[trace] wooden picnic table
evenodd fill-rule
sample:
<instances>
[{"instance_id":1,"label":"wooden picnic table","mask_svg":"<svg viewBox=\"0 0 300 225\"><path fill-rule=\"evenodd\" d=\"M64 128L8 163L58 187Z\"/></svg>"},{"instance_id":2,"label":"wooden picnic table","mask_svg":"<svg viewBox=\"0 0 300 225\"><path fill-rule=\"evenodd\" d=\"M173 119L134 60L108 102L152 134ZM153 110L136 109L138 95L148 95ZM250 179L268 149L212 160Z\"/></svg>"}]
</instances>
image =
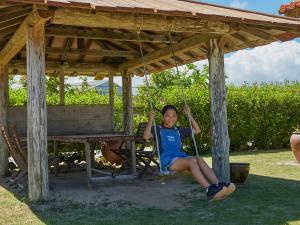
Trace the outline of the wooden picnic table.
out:
<instances>
[{"instance_id":1,"label":"wooden picnic table","mask_svg":"<svg viewBox=\"0 0 300 225\"><path fill-rule=\"evenodd\" d=\"M48 140L58 142L77 143L81 143L85 145L86 166L87 172L87 183L90 188L92 183L99 182L110 179L123 180L132 179L136 178L137 173L136 170L136 157L135 140L136 140L134 135L127 135L120 133L102 133L100 134L96 134L74 135L50 136L48 136ZM91 150L91 144L102 142L106 142L121 141L129 144L131 152L131 173L124 175L116 175L112 173L98 169L92 168L91 153L94 150ZM93 176L92 172L94 172L106 175L107 176Z\"/></svg>"}]
</instances>

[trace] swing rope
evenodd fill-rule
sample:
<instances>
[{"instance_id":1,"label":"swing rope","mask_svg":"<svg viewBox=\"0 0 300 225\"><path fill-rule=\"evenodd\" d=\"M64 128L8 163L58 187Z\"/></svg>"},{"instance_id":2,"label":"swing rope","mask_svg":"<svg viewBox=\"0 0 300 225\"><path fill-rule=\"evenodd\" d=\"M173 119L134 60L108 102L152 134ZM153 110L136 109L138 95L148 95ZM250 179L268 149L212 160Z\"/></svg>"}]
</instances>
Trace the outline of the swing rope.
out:
<instances>
[{"instance_id":1,"label":"swing rope","mask_svg":"<svg viewBox=\"0 0 300 225\"><path fill-rule=\"evenodd\" d=\"M153 112L153 105L151 97L149 81L146 68L142 46L140 34L143 26L144 20L142 15L141 20L141 25L138 30L137 33L138 39L141 58L143 66L142 72L145 77L147 90L147 94L149 101L150 111ZM169 33L169 39L170 45L172 52L173 57L177 75L179 79L180 85L180 86L184 100L185 105L188 106L182 82L180 76L177 60L176 59L174 50L171 37L171 34L173 26L173 20L172 22L172 26ZM155 118L153 122L154 128L155 138L155 142L158 155L159 163L160 174L169 174L168 171L163 171L161 167L160 146L159 148L157 129L155 120ZM191 119L188 115L189 126L191 130L193 142L195 147L196 156L199 157L198 149L197 146L192 126Z\"/></svg>"},{"instance_id":2,"label":"swing rope","mask_svg":"<svg viewBox=\"0 0 300 225\"><path fill-rule=\"evenodd\" d=\"M150 92L150 87L147 73L144 57L142 46L141 39L140 35L143 24L143 17L142 15L142 20L140 28L139 28L137 33L138 37L139 46L141 58L143 66L143 74L145 77L147 89L147 95L149 100L150 110L152 113L153 111L153 105ZM156 147L158 155L159 163L160 174L164 174L165 172L166 171L162 171L161 164L160 149L158 141L158 137L156 123L154 118L153 122L154 126L155 140Z\"/></svg>"},{"instance_id":3,"label":"swing rope","mask_svg":"<svg viewBox=\"0 0 300 225\"><path fill-rule=\"evenodd\" d=\"M172 53L174 61L174 62L176 69L176 73L179 79L180 87L180 88L182 92L182 97L183 95L185 105L188 106L187 101L186 95L184 91L184 89L180 75L180 73L178 67L178 63L176 59L175 54L174 47L172 43L172 35L171 37L172 28L171 31L169 33L169 40ZM199 157L199 154L197 144L195 138L195 136L193 130L190 116L186 116L188 117L189 125L190 129L191 129L193 144L194 144L196 156Z\"/></svg>"}]
</instances>

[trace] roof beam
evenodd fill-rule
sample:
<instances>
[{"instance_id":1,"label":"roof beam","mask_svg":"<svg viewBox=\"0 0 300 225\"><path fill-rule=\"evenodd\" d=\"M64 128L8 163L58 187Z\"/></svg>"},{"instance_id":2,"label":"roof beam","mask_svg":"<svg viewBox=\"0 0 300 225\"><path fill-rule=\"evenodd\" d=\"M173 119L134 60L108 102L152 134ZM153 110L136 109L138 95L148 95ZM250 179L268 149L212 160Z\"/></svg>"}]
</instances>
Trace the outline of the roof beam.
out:
<instances>
[{"instance_id":1,"label":"roof beam","mask_svg":"<svg viewBox=\"0 0 300 225\"><path fill-rule=\"evenodd\" d=\"M128 51L112 50L92 49L84 49L64 48L51 48L47 47L46 49L46 53L49 54L61 54L66 56L69 55L82 55L93 56L102 57L106 56L111 57L127 57L132 58L140 56L136 53L138 52Z\"/></svg>"},{"instance_id":2,"label":"roof beam","mask_svg":"<svg viewBox=\"0 0 300 225\"><path fill-rule=\"evenodd\" d=\"M144 65L150 64L171 57L173 53L171 46L169 46L162 49L149 53L144 56L144 59L138 58L122 63L119 67L119 71L122 71L127 69L129 70L133 70L140 67ZM177 54L183 53L192 49L202 44L207 42L208 40L214 38L216 38L220 35L212 34L208 34L204 35L198 34L186 39L185 39L179 43L173 45L174 54Z\"/></svg>"},{"instance_id":3,"label":"roof beam","mask_svg":"<svg viewBox=\"0 0 300 225\"><path fill-rule=\"evenodd\" d=\"M109 31L110 32L100 31L96 29L84 30L72 29L58 28L54 28L48 27L50 28L46 28L46 36L66 37L79 38L95 39L102 40L129 41L127 42L139 42L137 34L128 33L124 33ZM168 35L149 35L141 34L140 36L140 40L141 42L164 43L170 43L170 41L168 37ZM182 39L179 35L172 37L172 43L176 43L180 41Z\"/></svg>"},{"instance_id":4,"label":"roof beam","mask_svg":"<svg viewBox=\"0 0 300 225\"><path fill-rule=\"evenodd\" d=\"M254 36L258 37L264 40L271 41L269 40L276 41L278 40L272 35L266 32L261 29L257 29L257 28L245 25L241 25L241 30L245 32L249 33Z\"/></svg>"},{"instance_id":5,"label":"roof beam","mask_svg":"<svg viewBox=\"0 0 300 225\"><path fill-rule=\"evenodd\" d=\"M49 17L45 18L40 16L37 10L33 10L26 18L8 42L1 51L0 54L0 65L6 65L25 45L27 37L28 29L28 27L36 24L43 23L47 23L45 22L51 18Z\"/></svg>"},{"instance_id":6,"label":"roof beam","mask_svg":"<svg viewBox=\"0 0 300 225\"><path fill-rule=\"evenodd\" d=\"M11 4L3 1L0 1L0 9L3 8L5 8L11 6Z\"/></svg>"},{"instance_id":7,"label":"roof beam","mask_svg":"<svg viewBox=\"0 0 300 225\"><path fill-rule=\"evenodd\" d=\"M228 33L231 31L231 27L227 23L203 19L203 18L182 17L176 16L168 16L148 14L123 13L119 12L94 12L92 13L88 10L64 9L57 9L54 13L51 23L56 24L87 27L108 28L135 30L145 30L163 32L171 32L169 31L178 32L209 33Z\"/></svg>"},{"instance_id":8,"label":"roof beam","mask_svg":"<svg viewBox=\"0 0 300 225\"><path fill-rule=\"evenodd\" d=\"M27 16L30 12L31 14L32 9L30 6L29 8L25 8L25 9L21 11L22 10L12 13L10 13L6 15L2 15L0 21L0 23L8 22L9 21L19 18Z\"/></svg>"},{"instance_id":9,"label":"roof beam","mask_svg":"<svg viewBox=\"0 0 300 225\"><path fill-rule=\"evenodd\" d=\"M62 65L60 62L54 62L48 61L50 62L46 62L46 70L56 70L61 69L65 71L63 72L88 72L86 73L95 72L110 72L114 73L118 72L117 69L117 65L113 64L93 63L67 63L67 62ZM9 70L10 69L16 69L21 70L25 68L26 68L26 64L24 61L20 60L12 60L8 65Z\"/></svg>"}]
</instances>

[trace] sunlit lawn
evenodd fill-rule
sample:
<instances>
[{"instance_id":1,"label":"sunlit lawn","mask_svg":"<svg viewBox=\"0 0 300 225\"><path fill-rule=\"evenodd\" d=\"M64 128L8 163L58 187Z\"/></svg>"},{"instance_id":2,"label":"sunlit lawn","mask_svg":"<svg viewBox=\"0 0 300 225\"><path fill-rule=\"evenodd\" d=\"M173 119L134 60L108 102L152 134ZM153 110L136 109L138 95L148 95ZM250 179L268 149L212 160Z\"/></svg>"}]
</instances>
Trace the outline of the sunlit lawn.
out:
<instances>
[{"instance_id":1,"label":"sunlit lawn","mask_svg":"<svg viewBox=\"0 0 300 225\"><path fill-rule=\"evenodd\" d=\"M287 224L300 224L300 167L290 164L294 159L290 151L281 150L283 151L258 152L246 153L233 153L231 156L231 162L251 162L251 167L250 176L245 186L239 186L237 191L229 198L223 201L210 203L207 202L203 195L196 195L201 191L197 189L194 193L190 193L183 197L188 199L189 204L182 205L182 209L170 210L164 210L152 208L146 208L136 207L125 202L120 202L113 205L102 204L94 205L86 205L69 202L50 202L46 204L37 204L33 205L24 200L19 199L2 187L0 187L0 224L5 225L18 224L22 225L29 224L82 224L86 225L93 224L126 224L130 225L155 224L174 224L183 225L200 224L207 225L211 224L218 225L247 225L268 224L272 225ZM187 182L191 182L191 179L187 178Z\"/></svg>"}]
</instances>

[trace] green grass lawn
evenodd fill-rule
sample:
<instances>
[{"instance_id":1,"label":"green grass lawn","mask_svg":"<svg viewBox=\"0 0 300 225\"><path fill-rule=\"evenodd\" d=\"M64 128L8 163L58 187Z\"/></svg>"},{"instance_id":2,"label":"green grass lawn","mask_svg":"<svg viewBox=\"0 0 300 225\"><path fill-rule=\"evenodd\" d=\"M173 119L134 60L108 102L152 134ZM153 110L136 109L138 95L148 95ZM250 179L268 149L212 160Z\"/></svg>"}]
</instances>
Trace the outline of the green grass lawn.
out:
<instances>
[{"instance_id":1,"label":"green grass lawn","mask_svg":"<svg viewBox=\"0 0 300 225\"><path fill-rule=\"evenodd\" d=\"M126 224L130 225L153 224L171 224L186 225L200 224L207 225L211 224L218 225L254 225L267 224L271 225L292 224L290 225L300 224L300 167L288 164L294 160L291 151L276 151L244 153L233 153L231 156L231 162L250 162L251 166L250 175L245 186L239 186L236 192L229 198L223 201L209 203L201 194L199 198L198 192L204 192L198 188L194 192L182 197L188 198L188 204L182 206L182 209L170 210L164 210L153 208L138 208L129 203L123 202L118 202L113 205L102 204L92 205L93 204L86 205L69 202L50 202L46 204L30 204L25 200L19 199L2 187L0 187L0 225L7 225L16 224L20 225L31 224L69 224L75 225L80 224L84 225L95 224ZM205 158L210 161L209 157ZM123 206L127 204L127 208Z\"/></svg>"}]
</instances>

